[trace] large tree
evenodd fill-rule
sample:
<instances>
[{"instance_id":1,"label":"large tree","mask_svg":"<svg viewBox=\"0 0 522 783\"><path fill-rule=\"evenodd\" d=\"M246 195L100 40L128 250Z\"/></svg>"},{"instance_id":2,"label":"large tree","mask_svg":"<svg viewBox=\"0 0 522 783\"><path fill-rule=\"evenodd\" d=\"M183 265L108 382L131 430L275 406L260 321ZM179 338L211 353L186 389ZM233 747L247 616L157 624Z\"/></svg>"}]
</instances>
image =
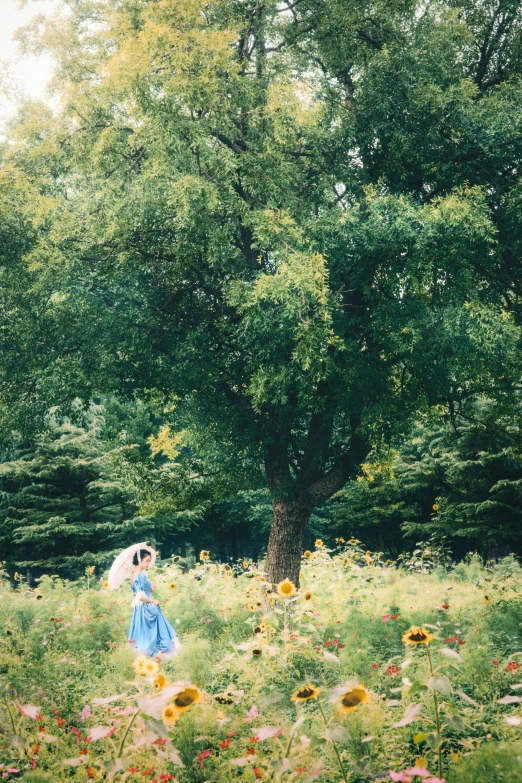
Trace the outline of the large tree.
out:
<instances>
[{"instance_id":1,"label":"large tree","mask_svg":"<svg viewBox=\"0 0 522 783\"><path fill-rule=\"evenodd\" d=\"M274 511L266 567L272 582L288 576L298 583L302 536L313 508L333 495L355 474L373 446L405 430L413 414L442 404L454 418L478 392L499 398L517 393L521 295L520 226L522 134L521 25L518 0L287 0L72 0L64 17L33 32L32 40L49 48L57 59L58 113L25 106L5 156L31 195L24 208L31 215L31 249L21 248L12 264L22 265L26 287L10 276L0 339L16 349L16 361L2 360L3 400L20 428L48 405L101 389L150 395L170 402L172 426L189 419L204 441L214 441L241 466L261 460Z\"/></svg>"}]
</instances>

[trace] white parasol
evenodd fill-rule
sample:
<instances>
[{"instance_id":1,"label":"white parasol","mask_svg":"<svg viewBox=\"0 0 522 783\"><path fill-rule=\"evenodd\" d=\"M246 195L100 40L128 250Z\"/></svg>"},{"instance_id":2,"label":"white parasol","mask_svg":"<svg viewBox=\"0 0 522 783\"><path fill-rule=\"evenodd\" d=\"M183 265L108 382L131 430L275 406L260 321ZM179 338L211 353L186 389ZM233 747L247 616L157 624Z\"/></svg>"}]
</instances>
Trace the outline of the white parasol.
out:
<instances>
[{"instance_id":1,"label":"white parasol","mask_svg":"<svg viewBox=\"0 0 522 783\"><path fill-rule=\"evenodd\" d=\"M143 542L131 546L126 549L117 556L114 561L109 572L108 579L108 586L109 590L115 590L128 578L130 578L134 566L133 559L136 552L140 550L147 550L151 556L151 561L150 565L153 566L156 558L156 552L153 547Z\"/></svg>"}]
</instances>

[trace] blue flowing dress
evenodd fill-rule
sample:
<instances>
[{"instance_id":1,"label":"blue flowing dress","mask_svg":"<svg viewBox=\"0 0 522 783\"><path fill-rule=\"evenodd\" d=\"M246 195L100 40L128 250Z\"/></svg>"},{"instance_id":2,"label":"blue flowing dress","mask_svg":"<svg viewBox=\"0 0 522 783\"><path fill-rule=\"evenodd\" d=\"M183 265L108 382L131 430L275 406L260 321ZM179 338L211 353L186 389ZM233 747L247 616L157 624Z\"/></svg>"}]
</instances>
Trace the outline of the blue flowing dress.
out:
<instances>
[{"instance_id":1,"label":"blue flowing dress","mask_svg":"<svg viewBox=\"0 0 522 783\"><path fill-rule=\"evenodd\" d=\"M134 605L132 618L129 630L128 640L135 648L138 653L151 657L161 653L168 655L174 654L180 646L177 634L162 612L158 605L147 602L139 602L138 605ZM144 571L140 571L134 582L131 582L131 589L136 597L141 590L149 599L151 596L151 584Z\"/></svg>"}]
</instances>

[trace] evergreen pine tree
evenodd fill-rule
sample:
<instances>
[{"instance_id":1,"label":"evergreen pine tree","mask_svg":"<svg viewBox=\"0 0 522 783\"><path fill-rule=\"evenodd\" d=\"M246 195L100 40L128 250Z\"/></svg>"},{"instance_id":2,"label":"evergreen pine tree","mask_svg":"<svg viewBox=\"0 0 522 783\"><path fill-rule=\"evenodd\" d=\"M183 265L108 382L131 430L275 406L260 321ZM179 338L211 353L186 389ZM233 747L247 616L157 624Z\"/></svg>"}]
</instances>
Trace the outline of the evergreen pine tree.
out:
<instances>
[{"instance_id":1,"label":"evergreen pine tree","mask_svg":"<svg viewBox=\"0 0 522 783\"><path fill-rule=\"evenodd\" d=\"M85 564L93 562L95 554L118 547L127 539L129 522L135 511L124 483L100 434L103 424L101 406L92 406L83 417L83 426L50 416L49 429L30 442L14 443L0 465L0 546L9 563L15 563L18 567L40 570L58 570L70 574Z\"/></svg>"}]
</instances>

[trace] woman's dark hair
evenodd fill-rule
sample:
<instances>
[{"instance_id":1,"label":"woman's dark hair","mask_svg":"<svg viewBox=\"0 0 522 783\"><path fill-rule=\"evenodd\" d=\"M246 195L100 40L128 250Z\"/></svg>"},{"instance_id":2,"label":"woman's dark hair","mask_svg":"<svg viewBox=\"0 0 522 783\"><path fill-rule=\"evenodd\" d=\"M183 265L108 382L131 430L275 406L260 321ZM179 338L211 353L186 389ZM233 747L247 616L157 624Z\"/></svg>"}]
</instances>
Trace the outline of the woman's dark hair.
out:
<instances>
[{"instance_id":1,"label":"woman's dark hair","mask_svg":"<svg viewBox=\"0 0 522 783\"><path fill-rule=\"evenodd\" d=\"M150 551L145 549L140 549L139 554L140 559L139 561L138 559L138 553L136 552L133 557L133 563L135 566L139 565L139 562L144 559L145 556L151 557L151 555Z\"/></svg>"}]
</instances>

